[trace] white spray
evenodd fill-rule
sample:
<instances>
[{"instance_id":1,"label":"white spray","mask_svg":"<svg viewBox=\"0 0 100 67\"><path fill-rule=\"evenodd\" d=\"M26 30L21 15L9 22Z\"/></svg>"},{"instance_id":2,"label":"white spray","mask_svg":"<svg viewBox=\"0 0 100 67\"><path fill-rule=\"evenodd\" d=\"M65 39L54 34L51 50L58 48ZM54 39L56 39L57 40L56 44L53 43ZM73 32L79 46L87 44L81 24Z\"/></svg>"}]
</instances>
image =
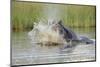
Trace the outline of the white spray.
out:
<instances>
[{"instance_id":1,"label":"white spray","mask_svg":"<svg viewBox=\"0 0 100 67\"><path fill-rule=\"evenodd\" d=\"M45 4L44 7L43 11L44 9L43 13L45 17L45 20L48 20L46 24L45 22L40 20L40 22L39 23L35 23L34 26L34 28L32 29L33 30L28 33L33 43L40 43L44 44L53 43L62 43L60 44L65 43L67 42L61 37L61 34L60 36L59 31L54 31L53 27L58 21L56 20L59 20L61 15L61 11L60 6L53 4ZM42 19L44 19L43 17Z\"/></svg>"}]
</instances>

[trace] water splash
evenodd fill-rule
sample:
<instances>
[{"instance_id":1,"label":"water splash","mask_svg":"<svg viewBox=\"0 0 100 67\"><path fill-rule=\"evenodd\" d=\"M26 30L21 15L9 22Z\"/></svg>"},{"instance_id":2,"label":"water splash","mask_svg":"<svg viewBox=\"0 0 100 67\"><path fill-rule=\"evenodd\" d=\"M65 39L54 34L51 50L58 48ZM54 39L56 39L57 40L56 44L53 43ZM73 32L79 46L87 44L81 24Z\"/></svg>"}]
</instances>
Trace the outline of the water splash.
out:
<instances>
[{"instance_id":1,"label":"water splash","mask_svg":"<svg viewBox=\"0 0 100 67\"><path fill-rule=\"evenodd\" d=\"M59 19L61 19L61 15L62 11L61 13L62 10L59 5L51 4L45 4L43 10L42 14L43 14L44 17L40 18L39 22L34 24L32 31L31 31L28 33L33 43L37 43L48 44L56 43L55 44L61 43L60 44L66 43L65 39L59 34L59 28L57 28L56 24L57 24Z\"/></svg>"},{"instance_id":2,"label":"water splash","mask_svg":"<svg viewBox=\"0 0 100 67\"><path fill-rule=\"evenodd\" d=\"M33 30L28 33L33 43L36 43L47 44L45 45L52 44L50 45L55 44L65 44L66 42L64 38L59 34L59 28L56 27L56 25L58 21L55 21L51 20L50 22L50 20L46 23L45 23L41 21L38 23L34 24L34 28L32 29Z\"/></svg>"},{"instance_id":3,"label":"water splash","mask_svg":"<svg viewBox=\"0 0 100 67\"><path fill-rule=\"evenodd\" d=\"M42 7L44 7L43 10L43 12L42 13L46 20L56 20L63 19L61 17L63 9L61 8L62 7L56 4L46 4Z\"/></svg>"}]
</instances>

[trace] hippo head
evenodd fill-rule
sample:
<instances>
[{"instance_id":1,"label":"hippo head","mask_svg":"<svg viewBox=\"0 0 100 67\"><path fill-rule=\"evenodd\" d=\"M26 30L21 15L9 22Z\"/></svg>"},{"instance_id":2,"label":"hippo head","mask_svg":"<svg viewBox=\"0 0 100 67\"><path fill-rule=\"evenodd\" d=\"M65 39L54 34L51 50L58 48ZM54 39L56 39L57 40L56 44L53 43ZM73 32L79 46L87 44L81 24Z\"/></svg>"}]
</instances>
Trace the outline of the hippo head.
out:
<instances>
[{"instance_id":1,"label":"hippo head","mask_svg":"<svg viewBox=\"0 0 100 67\"><path fill-rule=\"evenodd\" d=\"M48 22L48 23L52 30L56 31L60 31L61 30L61 26L62 22L61 20L52 20Z\"/></svg>"},{"instance_id":2,"label":"hippo head","mask_svg":"<svg viewBox=\"0 0 100 67\"><path fill-rule=\"evenodd\" d=\"M56 32L56 33L60 35L58 36L62 36L60 37L64 39L67 38L68 38L69 34L68 36L65 30L64 31L64 26L62 24L62 20L54 20L49 23L50 25L51 30ZM65 37L65 36L66 36L67 37Z\"/></svg>"},{"instance_id":3,"label":"hippo head","mask_svg":"<svg viewBox=\"0 0 100 67\"><path fill-rule=\"evenodd\" d=\"M63 38L68 40L72 39L73 40L77 40L78 39L76 34L70 29L68 27L64 27L62 20L55 20L57 21L53 20L51 24L52 31L53 30L57 32L59 32L59 33Z\"/></svg>"}]
</instances>

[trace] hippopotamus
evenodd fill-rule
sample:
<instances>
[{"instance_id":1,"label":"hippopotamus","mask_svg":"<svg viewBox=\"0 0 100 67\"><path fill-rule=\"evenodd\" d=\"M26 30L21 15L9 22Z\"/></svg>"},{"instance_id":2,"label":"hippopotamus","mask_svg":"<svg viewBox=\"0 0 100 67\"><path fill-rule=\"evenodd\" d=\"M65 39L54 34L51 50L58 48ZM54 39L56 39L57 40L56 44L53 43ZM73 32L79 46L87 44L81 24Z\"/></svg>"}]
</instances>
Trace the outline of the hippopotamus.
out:
<instances>
[{"instance_id":1,"label":"hippopotamus","mask_svg":"<svg viewBox=\"0 0 100 67\"><path fill-rule=\"evenodd\" d=\"M60 35L62 35L63 38L67 40L65 41L74 40L78 40L78 38L76 34L74 33L76 32L74 32L70 29L66 27L63 26L65 25L63 25L61 20L57 21L52 21L52 28L54 31L58 31Z\"/></svg>"},{"instance_id":2,"label":"hippopotamus","mask_svg":"<svg viewBox=\"0 0 100 67\"><path fill-rule=\"evenodd\" d=\"M80 36L80 37L76 35L76 33L67 27L66 27L61 23L63 23L62 20L58 20L60 21L52 21L51 26L52 24L52 28L54 31L58 31L59 33L62 37L62 38L66 40L66 42L72 42L70 43L72 44L73 41L74 43L73 44L76 45L75 41L78 43L83 43L90 44L94 44L94 41L89 39L90 38L88 38L84 36ZM69 46L70 45L66 46L69 47ZM72 45L71 45L71 46L72 46Z\"/></svg>"}]
</instances>

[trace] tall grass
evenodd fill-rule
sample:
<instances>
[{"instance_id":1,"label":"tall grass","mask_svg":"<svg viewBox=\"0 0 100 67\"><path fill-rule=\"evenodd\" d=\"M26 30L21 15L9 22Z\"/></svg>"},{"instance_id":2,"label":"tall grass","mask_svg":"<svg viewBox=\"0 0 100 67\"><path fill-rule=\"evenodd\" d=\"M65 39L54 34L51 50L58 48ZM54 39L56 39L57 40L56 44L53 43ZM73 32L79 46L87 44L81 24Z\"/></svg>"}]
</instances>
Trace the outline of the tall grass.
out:
<instances>
[{"instance_id":1,"label":"tall grass","mask_svg":"<svg viewBox=\"0 0 100 67\"><path fill-rule=\"evenodd\" d=\"M33 26L34 21L35 22L38 22L40 18L43 18L47 20L45 15L43 14L44 8L45 5L46 7L46 2L45 4L43 3L37 3L23 2L19 2L13 1L12 4L12 27L13 31L24 31L31 30ZM95 27L95 19L96 21L95 16L96 9L95 11L95 6L90 6L74 5L68 5L60 4L56 4L59 5L59 9L63 10L61 11L61 15L60 16L64 23L66 25L70 27ZM50 5L52 5L51 3ZM53 10L52 11L53 13Z\"/></svg>"}]
</instances>

